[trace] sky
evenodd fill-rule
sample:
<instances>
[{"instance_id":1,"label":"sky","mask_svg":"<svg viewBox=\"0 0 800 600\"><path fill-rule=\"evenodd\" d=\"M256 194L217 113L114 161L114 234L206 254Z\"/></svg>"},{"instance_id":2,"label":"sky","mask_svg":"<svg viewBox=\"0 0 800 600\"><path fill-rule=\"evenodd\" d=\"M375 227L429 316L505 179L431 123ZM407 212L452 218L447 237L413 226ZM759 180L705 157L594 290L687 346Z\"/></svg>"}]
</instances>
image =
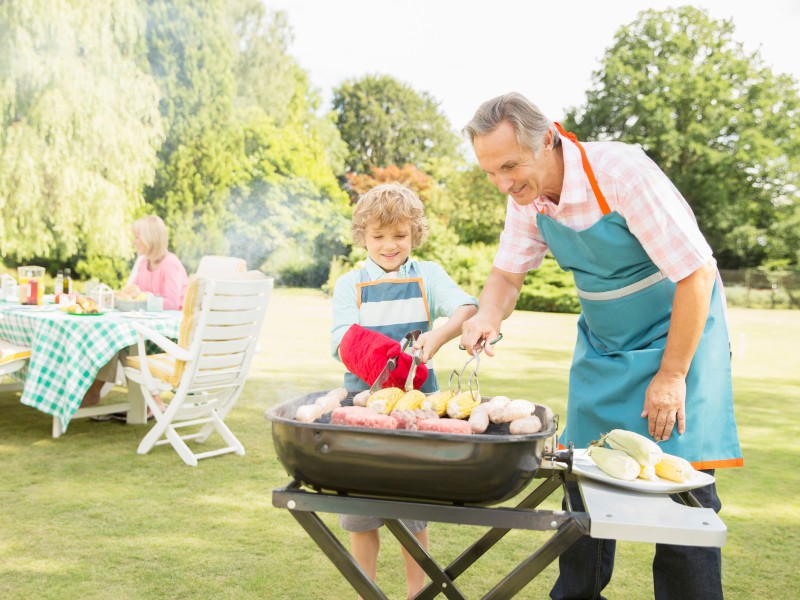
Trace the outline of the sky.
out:
<instances>
[{"instance_id":1,"label":"sky","mask_svg":"<svg viewBox=\"0 0 800 600\"><path fill-rule=\"evenodd\" d=\"M525 95L553 120L560 120L570 107L582 105L594 71L599 70L604 52L610 47L619 28L634 21L642 9L662 10L690 3L667 0L568 0L542 2L535 0L263 0L269 9L285 11L295 38L288 51L309 75L311 85L321 92L324 110L329 110L332 90L347 79L357 79L369 74L389 75L418 91L430 94L456 130L460 130L483 101L514 90ZM714 20L731 19L735 25L734 39L743 43L746 51L758 51L775 73L787 73L800 82L800 0L704 0L690 4L705 9Z\"/></svg>"}]
</instances>

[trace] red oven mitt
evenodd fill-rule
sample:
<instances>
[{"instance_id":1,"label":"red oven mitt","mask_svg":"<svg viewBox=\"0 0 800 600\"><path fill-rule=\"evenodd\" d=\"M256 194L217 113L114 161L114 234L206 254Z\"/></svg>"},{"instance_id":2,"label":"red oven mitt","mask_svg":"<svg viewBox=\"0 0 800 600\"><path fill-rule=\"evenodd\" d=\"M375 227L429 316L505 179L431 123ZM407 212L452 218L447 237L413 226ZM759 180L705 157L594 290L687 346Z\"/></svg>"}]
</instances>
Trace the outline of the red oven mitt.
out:
<instances>
[{"instance_id":1,"label":"red oven mitt","mask_svg":"<svg viewBox=\"0 0 800 600\"><path fill-rule=\"evenodd\" d=\"M387 363L388 359L399 356L397 366L382 387L398 387L403 388L413 358L405 352L401 353L401 347L400 343L383 334L363 327L353 323L344 335L340 344L339 353L343 363L349 371L370 385L372 385ZM419 365L415 374L414 381L415 388L421 386L427 378L428 371L426 365Z\"/></svg>"}]
</instances>

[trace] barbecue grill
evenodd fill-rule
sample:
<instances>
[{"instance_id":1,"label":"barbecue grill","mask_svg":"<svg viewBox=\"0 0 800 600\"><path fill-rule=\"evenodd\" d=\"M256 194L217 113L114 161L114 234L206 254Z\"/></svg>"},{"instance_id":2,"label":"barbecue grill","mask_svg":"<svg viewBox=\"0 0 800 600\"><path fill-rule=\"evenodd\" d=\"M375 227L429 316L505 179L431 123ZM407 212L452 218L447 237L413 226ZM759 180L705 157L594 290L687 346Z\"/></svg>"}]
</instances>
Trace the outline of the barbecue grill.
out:
<instances>
[{"instance_id":1,"label":"barbecue grill","mask_svg":"<svg viewBox=\"0 0 800 600\"><path fill-rule=\"evenodd\" d=\"M688 490L677 493L682 505L663 493L646 493L615 487L572 473L573 449L557 450L554 445L558 419L547 420L543 406L539 415L545 429L539 434L511 435L501 426L493 426L484 434L466 435L353 427L323 422L303 423L292 419L297 408L327 393L315 391L268 409L276 453L292 480L287 486L273 490L273 505L289 511L364 600L382 600L388 597L373 583L316 513L340 513L379 517L432 581L416 596L416 600L431 599L441 594L450 599L467 600L454 581L512 529L553 531L553 535L482 598L486 600L511 599L582 535L623 540L719 547L725 544L726 528L714 511L700 506ZM492 527L447 567L438 564L399 520L412 519ZM547 498L563 489L567 480L578 481L587 511L577 512L567 503L566 510L550 511L534 510ZM541 482L513 508L492 506L518 495L535 478ZM352 393L343 404L352 403Z\"/></svg>"}]
</instances>

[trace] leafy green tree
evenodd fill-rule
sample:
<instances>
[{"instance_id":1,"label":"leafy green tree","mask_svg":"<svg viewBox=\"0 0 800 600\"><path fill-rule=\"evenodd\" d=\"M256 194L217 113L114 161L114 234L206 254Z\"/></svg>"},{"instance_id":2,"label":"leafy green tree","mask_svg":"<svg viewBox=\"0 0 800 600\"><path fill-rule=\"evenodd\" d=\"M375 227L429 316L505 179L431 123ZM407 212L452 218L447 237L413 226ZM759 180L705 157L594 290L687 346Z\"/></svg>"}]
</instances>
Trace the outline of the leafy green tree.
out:
<instances>
[{"instance_id":1,"label":"leafy green tree","mask_svg":"<svg viewBox=\"0 0 800 600\"><path fill-rule=\"evenodd\" d=\"M17 262L37 257L61 262L80 256L131 257L129 231L135 212L143 206L142 186L153 182L156 154L163 137L162 121L158 108L159 91L152 78L137 67L136 58L144 30L144 20L135 0L111 0L99 3L83 0L64 2L20 0L0 3L0 247L3 256Z\"/></svg>"},{"instance_id":2,"label":"leafy green tree","mask_svg":"<svg viewBox=\"0 0 800 600\"><path fill-rule=\"evenodd\" d=\"M455 155L460 140L455 134L448 120L438 108L438 103L426 92L418 93L408 86L388 76L369 75L362 78L344 81L333 93L333 110L340 135L350 149L346 164L348 172L369 173L371 167L412 164L423 170L425 162L432 158Z\"/></svg>"},{"instance_id":3,"label":"leafy green tree","mask_svg":"<svg viewBox=\"0 0 800 600\"><path fill-rule=\"evenodd\" d=\"M228 16L233 34L234 66L236 80L235 115L243 136L240 154L241 167L227 205L228 216L224 231L231 253L244 257L253 268L261 268L277 276L282 282L297 285L320 285L325 280L333 255L342 252L349 229L349 209L347 197L338 185L337 175L343 172L346 149L333 122L317 114L320 102L318 93L310 87L306 74L286 52L292 34L283 13L268 11L258 0L238 0L229 5Z\"/></svg>"},{"instance_id":4,"label":"leafy green tree","mask_svg":"<svg viewBox=\"0 0 800 600\"><path fill-rule=\"evenodd\" d=\"M643 11L633 23L620 29L605 56L602 68L594 74L593 88L587 92L587 105L570 110L565 124L583 139L606 139L638 144L666 173L689 202L722 267L737 268L755 266L767 259L797 258L796 231L781 224L798 221L800 205L800 96L796 81L787 75L773 74L757 52L747 53L735 39L732 21L712 21L705 11L687 6L663 11Z\"/></svg>"},{"instance_id":5,"label":"leafy green tree","mask_svg":"<svg viewBox=\"0 0 800 600\"><path fill-rule=\"evenodd\" d=\"M226 208L230 188L238 181L243 133L234 119L233 107L236 90L234 75L233 35L226 17L226 4L221 0L148 0L146 7L147 23L147 43L146 64L162 91L160 110L168 124L167 137L158 154L159 164L154 184L144 190L150 209L164 218L170 229L170 245L191 271L203 254L227 252L228 247L223 233L227 217Z\"/></svg>"}]
</instances>

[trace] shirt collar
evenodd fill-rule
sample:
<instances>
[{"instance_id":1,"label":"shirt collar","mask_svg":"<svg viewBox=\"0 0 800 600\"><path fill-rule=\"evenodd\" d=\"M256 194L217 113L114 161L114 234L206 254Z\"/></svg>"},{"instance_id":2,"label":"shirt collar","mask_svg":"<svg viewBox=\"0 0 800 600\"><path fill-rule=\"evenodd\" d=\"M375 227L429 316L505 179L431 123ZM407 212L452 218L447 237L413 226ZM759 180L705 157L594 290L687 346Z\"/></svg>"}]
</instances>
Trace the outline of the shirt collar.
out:
<instances>
[{"instance_id":1,"label":"shirt collar","mask_svg":"<svg viewBox=\"0 0 800 600\"><path fill-rule=\"evenodd\" d=\"M371 281L390 277L390 275L386 272L378 265L371 258L367 257L365 264L366 269ZM391 275L391 277L408 278L408 272L411 266L413 260L410 256L395 274L397 275Z\"/></svg>"},{"instance_id":2,"label":"shirt collar","mask_svg":"<svg viewBox=\"0 0 800 600\"><path fill-rule=\"evenodd\" d=\"M564 176L560 198L557 205L543 195L533 201L536 211L554 214L561 211L566 204L577 204L586 201L586 186L585 182L586 176L584 172L581 155L575 143L561 136L562 153L564 162Z\"/></svg>"}]
</instances>

